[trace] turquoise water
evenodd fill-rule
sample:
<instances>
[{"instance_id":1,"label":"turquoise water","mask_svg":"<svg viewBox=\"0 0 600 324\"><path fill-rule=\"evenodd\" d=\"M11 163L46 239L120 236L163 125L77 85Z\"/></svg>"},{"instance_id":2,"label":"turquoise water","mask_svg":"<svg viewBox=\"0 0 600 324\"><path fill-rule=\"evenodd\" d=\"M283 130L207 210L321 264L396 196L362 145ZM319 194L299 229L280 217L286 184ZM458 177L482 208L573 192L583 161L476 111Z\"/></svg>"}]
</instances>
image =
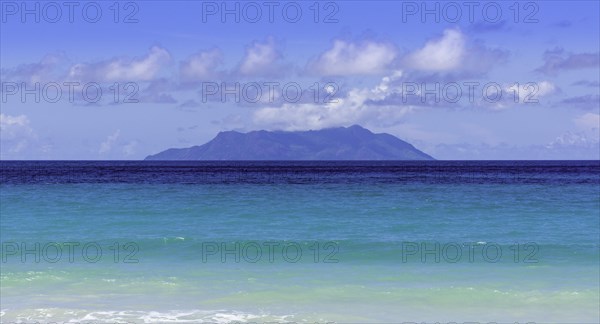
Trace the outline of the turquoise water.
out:
<instances>
[{"instance_id":1,"label":"turquoise water","mask_svg":"<svg viewBox=\"0 0 600 324\"><path fill-rule=\"evenodd\" d=\"M378 165L359 169L327 164L324 169L293 166L285 170L244 165L218 171L203 165L188 168L133 164L105 170L91 164L82 169L55 164L45 167L3 163L0 196L2 254L1 273L1 322L65 321L94 322L270 322L277 321L300 322L439 322L462 321L594 323L600 321L600 175L597 161L537 166L533 169L514 164L472 165L457 170L448 162L415 174L420 166L399 164L390 169Z\"/></svg>"}]
</instances>

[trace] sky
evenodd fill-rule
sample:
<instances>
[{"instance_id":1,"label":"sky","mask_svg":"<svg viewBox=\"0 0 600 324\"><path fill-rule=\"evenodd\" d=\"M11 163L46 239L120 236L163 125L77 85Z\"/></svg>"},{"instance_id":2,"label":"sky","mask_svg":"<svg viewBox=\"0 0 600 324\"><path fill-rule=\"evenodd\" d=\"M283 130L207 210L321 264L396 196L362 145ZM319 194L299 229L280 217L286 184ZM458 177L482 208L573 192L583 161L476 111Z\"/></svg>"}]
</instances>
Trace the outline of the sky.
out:
<instances>
[{"instance_id":1,"label":"sky","mask_svg":"<svg viewBox=\"0 0 600 324\"><path fill-rule=\"evenodd\" d=\"M0 21L0 159L75 160L137 160L169 148L203 145L221 131L283 130L296 131L360 125L376 133L391 133L438 159L461 160L542 159L600 159L600 1L424 1L108 1L83 2L1 1Z\"/></svg>"}]
</instances>

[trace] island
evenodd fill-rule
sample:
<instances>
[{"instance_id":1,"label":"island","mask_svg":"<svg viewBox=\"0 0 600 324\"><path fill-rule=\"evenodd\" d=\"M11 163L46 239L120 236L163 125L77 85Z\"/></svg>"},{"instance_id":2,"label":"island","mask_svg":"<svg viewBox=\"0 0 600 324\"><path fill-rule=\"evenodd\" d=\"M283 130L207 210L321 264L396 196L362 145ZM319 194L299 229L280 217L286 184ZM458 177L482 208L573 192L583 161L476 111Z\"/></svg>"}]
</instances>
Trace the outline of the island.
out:
<instances>
[{"instance_id":1,"label":"island","mask_svg":"<svg viewBox=\"0 0 600 324\"><path fill-rule=\"evenodd\" d=\"M220 132L215 138L203 145L186 148L172 148L153 155L148 156L145 160L277 160L422 160L435 160L431 156L417 149L412 145L392 135L385 133L376 134L358 125L353 126L304 131L267 131L263 130L244 133L233 131Z\"/></svg>"}]
</instances>

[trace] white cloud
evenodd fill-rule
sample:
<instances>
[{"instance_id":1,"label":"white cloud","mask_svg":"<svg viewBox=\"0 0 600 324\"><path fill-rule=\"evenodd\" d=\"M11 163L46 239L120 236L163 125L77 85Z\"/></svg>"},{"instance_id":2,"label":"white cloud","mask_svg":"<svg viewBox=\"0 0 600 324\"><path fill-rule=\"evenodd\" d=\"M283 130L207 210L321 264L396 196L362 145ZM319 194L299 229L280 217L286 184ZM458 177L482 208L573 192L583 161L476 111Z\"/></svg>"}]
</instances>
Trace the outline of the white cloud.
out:
<instances>
[{"instance_id":1,"label":"white cloud","mask_svg":"<svg viewBox=\"0 0 600 324\"><path fill-rule=\"evenodd\" d=\"M540 99L543 97L551 95L558 91L558 87L553 83L549 81L541 81L532 83L523 83L517 84L517 83L504 87L507 94L507 98L514 101L515 99L515 95L518 95L518 103L526 104L531 103L536 100L539 102L543 102Z\"/></svg>"},{"instance_id":2,"label":"white cloud","mask_svg":"<svg viewBox=\"0 0 600 324\"><path fill-rule=\"evenodd\" d=\"M519 159L530 160L544 160L548 159L552 160L557 159L563 160L568 159L597 159L600 157L597 143L595 150L593 145L589 145L585 144L586 140L582 137L575 134L565 134L549 145L525 145L523 146L504 143L498 145L480 144L438 144L431 150L432 156L439 159L460 160L515 160ZM577 145L565 144L563 143L572 143Z\"/></svg>"},{"instance_id":3,"label":"white cloud","mask_svg":"<svg viewBox=\"0 0 600 324\"><path fill-rule=\"evenodd\" d=\"M69 73L69 79L74 80L94 81L98 82L103 81L149 81L155 78L163 64L171 60L171 56L166 49L156 46L151 48L149 53L144 56L131 59L121 58L117 58L92 64L80 63L76 64L71 67Z\"/></svg>"},{"instance_id":4,"label":"white cloud","mask_svg":"<svg viewBox=\"0 0 600 324\"><path fill-rule=\"evenodd\" d=\"M552 82L548 81L542 81L537 83L538 87L539 87L538 91L538 95L540 96L544 96L552 94L556 92L557 88Z\"/></svg>"},{"instance_id":5,"label":"white cloud","mask_svg":"<svg viewBox=\"0 0 600 324\"><path fill-rule=\"evenodd\" d=\"M443 73L452 75L456 78L463 78L483 75L493 68L499 65L504 64L509 56L509 52L501 49L486 47L481 40L471 40L458 29L446 29L440 37L430 40L422 47L405 56L402 62L403 66L406 70L414 70L429 73Z\"/></svg>"},{"instance_id":6,"label":"white cloud","mask_svg":"<svg viewBox=\"0 0 600 324\"><path fill-rule=\"evenodd\" d=\"M30 83L56 81L60 72L60 67L66 63L67 59L65 55L61 53L57 54L48 54L43 57L40 62L27 64L22 64L14 68L4 68L0 69L2 81L26 82Z\"/></svg>"},{"instance_id":7,"label":"white cloud","mask_svg":"<svg viewBox=\"0 0 600 324\"><path fill-rule=\"evenodd\" d=\"M197 53L189 57L180 63L180 74L183 80L196 81L213 77L217 74L216 69L223 61L223 54L218 48Z\"/></svg>"},{"instance_id":8,"label":"white cloud","mask_svg":"<svg viewBox=\"0 0 600 324\"><path fill-rule=\"evenodd\" d=\"M2 132L2 139L12 139L16 137L17 133L21 130L29 127L29 119L24 115L13 116L4 114L0 114L0 132Z\"/></svg>"},{"instance_id":9,"label":"white cloud","mask_svg":"<svg viewBox=\"0 0 600 324\"><path fill-rule=\"evenodd\" d=\"M586 133L582 132L573 132L569 131L559 136L553 141L546 146L547 148L566 147L574 147L593 148L598 146L598 139L590 138Z\"/></svg>"},{"instance_id":10,"label":"white cloud","mask_svg":"<svg viewBox=\"0 0 600 324\"><path fill-rule=\"evenodd\" d=\"M597 131L600 127L600 114L592 113L587 113L578 117L574 120L577 126L585 130L595 130Z\"/></svg>"},{"instance_id":11,"label":"white cloud","mask_svg":"<svg viewBox=\"0 0 600 324\"><path fill-rule=\"evenodd\" d=\"M106 140L100 144L100 148L98 152L100 154L105 154L111 151L113 146L119 138L120 136L120 128L113 133L113 134L108 136Z\"/></svg>"},{"instance_id":12,"label":"white cloud","mask_svg":"<svg viewBox=\"0 0 600 324\"><path fill-rule=\"evenodd\" d=\"M576 126L576 130L568 131L556 138L545 147L550 148L570 148L568 147L583 148L589 150L593 153L598 154L600 151L600 114L594 113L587 113L572 119Z\"/></svg>"},{"instance_id":13,"label":"white cloud","mask_svg":"<svg viewBox=\"0 0 600 324\"><path fill-rule=\"evenodd\" d=\"M277 51L275 42L271 36L264 42L260 42L256 41L247 47L245 55L239 65L238 72L243 75L266 75L271 74L277 70L275 67L277 63L281 58L281 54Z\"/></svg>"},{"instance_id":14,"label":"white cloud","mask_svg":"<svg viewBox=\"0 0 600 324\"><path fill-rule=\"evenodd\" d=\"M420 70L431 71L446 71L458 68L461 64L465 55L465 38L459 30L451 29L446 29L441 37L427 42L424 47L409 55L406 60L409 67Z\"/></svg>"},{"instance_id":15,"label":"white cloud","mask_svg":"<svg viewBox=\"0 0 600 324\"><path fill-rule=\"evenodd\" d=\"M253 114L253 122L259 127L268 129L293 131L345 126L355 124L387 127L401 123L404 119L405 115L411 112L414 108L413 106L387 105L382 104L370 105L374 101L384 101L386 97L396 90L389 87L390 81L400 77L402 72L394 72L393 76L383 78L380 84L370 89L353 89L341 97L336 95L332 98L334 102L322 104L316 103L285 103L280 107L267 107L259 109Z\"/></svg>"},{"instance_id":16,"label":"white cloud","mask_svg":"<svg viewBox=\"0 0 600 324\"><path fill-rule=\"evenodd\" d=\"M136 154L136 149L138 146L138 142L137 140L133 140L124 145L122 149L123 154L127 157L128 157L132 156Z\"/></svg>"},{"instance_id":17,"label":"white cloud","mask_svg":"<svg viewBox=\"0 0 600 324\"><path fill-rule=\"evenodd\" d=\"M26 115L13 116L5 114L0 114L0 140L3 153L17 153L22 151L29 145L32 140L36 140L37 136L30 126L30 121Z\"/></svg>"},{"instance_id":18,"label":"white cloud","mask_svg":"<svg viewBox=\"0 0 600 324\"><path fill-rule=\"evenodd\" d=\"M600 114L594 113L586 113L574 119L574 122L578 129L582 131L592 141L597 143L600 142Z\"/></svg>"},{"instance_id":19,"label":"white cloud","mask_svg":"<svg viewBox=\"0 0 600 324\"><path fill-rule=\"evenodd\" d=\"M309 62L308 69L313 72L318 74L331 76L364 75L376 74L384 72L391 64L397 56L397 52L393 45L385 43L381 43L370 41L364 41L360 43L354 43L341 40L335 40L332 48L320 55L316 60Z\"/></svg>"}]
</instances>

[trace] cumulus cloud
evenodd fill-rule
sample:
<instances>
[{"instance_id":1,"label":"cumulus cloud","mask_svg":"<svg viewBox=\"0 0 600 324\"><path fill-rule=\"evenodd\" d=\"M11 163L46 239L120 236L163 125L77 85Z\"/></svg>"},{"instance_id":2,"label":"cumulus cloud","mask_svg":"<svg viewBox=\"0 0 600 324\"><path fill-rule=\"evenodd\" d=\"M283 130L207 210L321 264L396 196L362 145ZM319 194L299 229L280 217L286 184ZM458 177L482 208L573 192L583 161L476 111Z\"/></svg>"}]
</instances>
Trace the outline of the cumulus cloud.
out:
<instances>
[{"instance_id":1,"label":"cumulus cloud","mask_svg":"<svg viewBox=\"0 0 600 324\"><path fill-rule=\"evenodd\" d=\"M100 146L98 153L101 154L105 154L110 152L120 136L120 129L118 129L112 134L107 137L106 140L101 143Z\"/></svg>"},{"instance_id":2,"label":"cumulus cloud","mask_svg":"<svg viewBox=\"0 0 600 324\"><path fill-rule=\"evenodd\" d=\"M558 90L557 86L553 83L549 81L542 81L537 83L538 87L539 87L538 91L538 95L540 96L544 96L549 95L554 93Z\"/></svg>"},{"instance_id":3,"label":"cumulus cloud","mask_svg":"<svg viewBox=\"0 0 600 324\"><path fill-rule=\"evenodd\" d=\"M541 98L551 95L558 92L559 88L553 83L549 81L545 80L543 81L526 83L522 84L514 84L510 86L506 87L505 92L508 94L506 102L518 100L518 103L524 104L537 103L541 103ZM514 97L518 95L517 99Z\"/></svg>"},{"instance_id":4,"label":"cumulus cloud","mask_svg":"<svg viewBox=\"0 0 600 324\"><path fill-rule=\"evenodd\" d=\"M279 108L263 108L255 112L253 119L254 123L265 129L294 131L303 130L314 130L332 127L347 126L354 124L358 124L366 126L370 125L391 126L400 123L403 117L412 110L410 107L381 107L371 108L359 105L351 107L331 106L321 106L314 104L303 104L297 105L285 104Z\"/></svg>"},{"instance_id":5,"label":"cumulus cloud","mask_svg":"<svg viewBox=\"0 0 600 324\"><path fill-rule=\"evenodd\" d=\"M280 74L279 62L281 61L282 55L277 49L276 44L273 38L270 37L264 42L256 41L249 45L246 49L245 55L239 65L237 71L240 74L246 76L263 76L267 75Z\"/></svg>"},{"instance_id":6,"label":"cumulus cloud","mask_svg":"<svg viewBox=\"0 0 600 324\"><path fill-rule=\"evenodd\" d=\"M599 158L600 150L600 114L594 113L586 113L573 119L576 129L568 131L558 136L548 144L545 147L549 149L557 149L562 150L566 149L573 150L578 150L582 152L587 152L591 156L589 158Z\"/></svg>"},{"instance_id":7,"label":"cumulus cloud","mask_svg":"<svg viewBox=\"0 0 600 324\"><path fill-rule=\"evenodd\" d=\"M314 103L309 100L296 103L285 102L261 108L254 112L253 119L254 124L266 129L296 130L317 129L355 124L368 125L375 127L388 127L405 123L407 114L417 110L434 108L449 109L473 107L496 111L513 108L519 105L535 103L529 100L535 99L539 103L543 103L542 99L558 92L559 88L552 82L546 80L535 82L535 89L525 84L520 84L517 92L513 84L497 85L504 95L497 101L490 102L477 94L471 102L466 86L462 88L462 95L457 102L451 102L445 97L438 96L438 101L434 100L435 96L424 93L423 88L432 89L432 84L419 83L417 92L405 93L407 80L411 80L414 75L397 69L389 75L382 78L378 85L368 88L351 88L343 93L334 95L335 102L322 104ZM479 93L484 85L480 84L475 92ZM495 98L496 94L488 93L489 98Z\"/></svg>"},{"instance_id":8,"label":"cumulus cloud","mask_svg":"<svg viewBox=\"0 0 600 324\"><path fill-rule=\"evenodd\" d=\"M453 29L444 30L443 36L437 39L431 40L426 43L424 47L411 54L406 58L408 66L418 70L433 71L446 71L455 69L460 66L465 55L465 38L460 31Z\"/></svg>"},{"instance_id":9,"label":"cumulus cloud","mask_svg":"<svg viewBox=\"0 0 600 324\"><path fill-rule=\"evenodd\" d=\"M98 82L109 81L151 81L157 76L159 71L164 63L170 61L171 57L167 50L157 46L153 46L146 55L140 57L130 58L122 57L105 60L93 63L79 63L73 64L62 54L57 55L53 54L49 54L43 57L40 62L20 65L14 68L3 68L1 71L3 81L18 81L33 82L52 81L57 82L61 80L78 81L93 81Z\"/></svg>"},{"instance_id":10,"label":"cumulus cloud","mask_svg":"<svg viewBox=\"0 0 600 324\"><path fill-rule=\"evenodd\" d=\"M7 153L18 153L22 151L33 141L37 139L37 136L31 127L29 118L25 115L21 115L13 116L5 114L0 114L0 139L3 155Z\"/></svg>"},{"instance_id":11,"label":"cumulus cloud","mask_svg":"<svg viewBox=\"0 0 600 324\"><path fill-rule=\"evenodd\" d=\"M316 59L309 62L308 69L310 72L326 76L370 75L384 72L392 63L397 56L397 52L394 46L390 44L372 41L352 42L341 40L335 40L332 47L328 50L320 55Z\"/></svg>"},{"instance_id":12,"label":"cumulus cloud","mask_svg":"<svg viewBox=\"0 0 600 324\"><path fill-rule=\"evenodd\" d=\"M567 133L558 137L547 145L527 145L522 146L503 143L497 145L481 144L438 144L429 152L438 159L463 160L510 160L523 159L527 160L566 159L596 159L600 158L600 151L597 143L589 142L583 135L572 133Z\"/></svg>"},{"instance_id":13,"label":"cumulus cloud","mask_svg":"<svg viewBox=\"0 0 600 324\"><path fill-rule=\"evenodd\" d=\"M498 111L510 109L525 104L544 104L546 98L560 92L560 87L549 81L544 81L521 83L511 83L483 82L467 80L463 81L454 81L457 79L443 78L437 78L433 75L422 76L418 73L410 72L398 73L393 77L384 77L378 88L385 91L386 95L379 99L369 99L366 103L373 106L380 105L388 105L425 107L445 109L456 109L460 110L469 108L484 109L491 111Z\"/></svg>"},{"instance_id":14,"label":"cumulus cloud","mask_svg":"<svg viewBox=\"0 0 600 324\"><path fill-rule=\"evenodd\" d=\"M129 157L134 156L137 152L137 148L139 143L140 142L136 140L132 140L125 144L122 149L122 152L125 157Z\"/></svg>"},{"instance_id":15,"label":"cumulus cloud","mask_svg":"<svg viewBox=\"0 0 600 324\"><path fill-rule=\"evenodd\" d=\"M2 81L23 82L31 83L40 82L55 81L60 73L60 67L65 64L67 64L67 57L63 54L46 54L39 62L19 65L14 68L4 68L0 69L0 73Z\"/></svg>"},{"instance_id":16,"label":"cumulus cloud","mask_svg":"<svg viewBox=\"0 0 600 324\"><path fill-rule=\"evenodd\" d=\"M588 113L581 115L574 119L574 121L578 128L583 131L587 131L600 136L600 114L594 113Z\"/></svg>"},{"instance_id":17,"label":"cumulus cloud","mask_svg":"<svg viewBox=\"0 0 600 324\"><path fill-rule=\"evenodd\" d=\"M483 75L492 68L505 62L508 57L508 53L502 50L489 48L484 45L482 41L470 40L458 29L446 29L440 37L430 40L421 48L407 55L403 60L405 69L437 74L434 78L438 78L438 73L454 74L454 78L459 77L476 76Z\"/></svg>"},{"instance_id":18,"label":"cumulus cloud","mask_svg":"<svg viewBox=\"0 0 600 324\"><path fill-rule=\"evenodd\" d=\"M72 66L68 73L69 80L79 80L100 82L129 81L150 81L157 77L158 73L163 65L171 60L171 56L166 49L158 46L153 46L147 54L141 57L129 58L116 58L95 63L79 63Z\"/></svg>"},{"instance_id":19,"label":"cumulus cloud","mask_svg":"<svg viewBox=\"0 0 600 324\"><path fill-rule=\"evenodd\" d=\"M372 88L355 88L340 96L334 95L331 102L321 104L312 102L296 103L285 103L279 107L264 107L254 112L253 117L254 124L262 128L277 130L286 130L290 131L316 129L341 126L348 126L354 124L381 126L386 127L402 123L406 115L416 108L412 106L388 105L382 104L372 105L371 103L376 101L381 102L395 90L389 87L389 83L395 78L400 77L401 73L395 73L391 76L384 77L380 84Z\"/></svg>"},{"instance_id":20,"label":"cumulus cloud","mask_svg":"<svg viewBox=\"0 0 600 324\"><path fill-rule=\"evenodd\" d=\"M592 53L568 53L562 48L554 48L553 50L547 50L544 54L544 64L536 69L535 71L546 74L554 75L563 70L571 70L589 68L596 68L600 66L600 52Z\"/></svg>"},{"instance_id":21,"label":"cumulus cloud","mask_svg":"<svg viewBox=\"0 0 600 324\"><path fill-rule=\"evenodd\" d=\"M136 139L129 140L124 138L121 134L121 130L117 129L111 134L107 136L105 140L101 142L97 153L104 158L120 159L127 158L132 158L137 156L139 148L142 143L140 140Z\"/></svg>"},{"instance_id":22,"label":"cumulus cloud","mask_svg":"<svg viewBox=\"0 0 600 324\"><path fill-rule=\"evenodd\" d=\"M222 64L223 60L223 54L220 49L215 48L210 50L200 52L192 55L180 63L179 72L180 70L180 76L183 81L198 81L213 78L219 74L217 71L218 66Z\"/></svg>"},{"instance_id":23,"label":"cumulus cloud","mask_svg":"<svg viewBox=\"0 0 600 324\"><path fill-rule=\"evenodd\" d=\"M598 138L591 138L584 132L573 132L569 131L557 137L545 147L550 148L573 147L586 148L594 148L599 149L598 144Z\"/></svg>"}]
</instances>

